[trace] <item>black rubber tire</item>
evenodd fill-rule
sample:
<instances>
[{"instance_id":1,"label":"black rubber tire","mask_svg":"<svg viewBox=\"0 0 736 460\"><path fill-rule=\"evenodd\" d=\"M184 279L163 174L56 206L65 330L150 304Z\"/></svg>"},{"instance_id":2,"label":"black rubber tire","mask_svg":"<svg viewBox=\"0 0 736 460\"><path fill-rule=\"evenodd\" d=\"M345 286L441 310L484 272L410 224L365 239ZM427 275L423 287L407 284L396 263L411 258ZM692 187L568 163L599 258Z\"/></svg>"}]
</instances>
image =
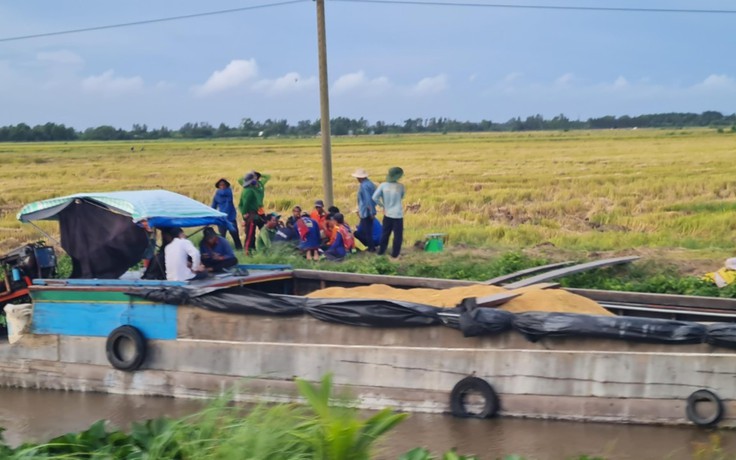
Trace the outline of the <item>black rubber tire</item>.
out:
<instances>
[{"instance_id":1,"label":"black rubber tire","mask_svg":"<svg viewBox=\"0 0 736 460\"><path fill-rule=\"evenodd\" d=\"M496 416L500 408L500 404L498 395L489 383L482 379L477 377L466 377L458 382L453 388L450 397L450 406L452 415L463 418L490 418ZM468 411L465 405L465 397L467 393L472 391L480 393L483 397L485 401L484 406L482 411L478 413L472 413Z\"/></svg>"},{"instance_id":2,"label":"black rubber tire","mask_svg":"<svg viewBox=\"0 0 736 460\"><path fill-rule=\"evenodd\" d=\"M126 325L117 328L111 332L107 339L106 346L106 352L108 360L114 368L125 371L133 371L139 369L146 357L146 341L141 332L133 326ZM132 341L134 345L134 355L128 359L123 359L120 355L118 347L121 339L126 339Z\"/></svg>"},{"instance_id":3,"label":"black rubber tire","mask_svg":"<svg viewBox=\"0 0 736 460\"><path fill-rule=\"evenodd\" d=\"M724 414L724 406L722 401L713 391L702 389L694 392L687 398L686 411L687 418L695 424L699 426L707 427L716 425L722 418ZM705 417L699 415L695 409L695 405L702 401L708 401L714 403L716 406L716 410L712 415Z\"/></svg>"}]
</instances>

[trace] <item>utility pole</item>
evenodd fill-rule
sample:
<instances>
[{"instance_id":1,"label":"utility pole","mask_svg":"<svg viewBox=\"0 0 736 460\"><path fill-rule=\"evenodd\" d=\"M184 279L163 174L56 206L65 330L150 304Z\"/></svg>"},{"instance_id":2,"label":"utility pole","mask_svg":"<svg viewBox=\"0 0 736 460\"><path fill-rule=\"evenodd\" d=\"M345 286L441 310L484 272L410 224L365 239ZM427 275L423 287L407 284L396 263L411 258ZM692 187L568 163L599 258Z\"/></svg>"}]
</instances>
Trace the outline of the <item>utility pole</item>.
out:
<instances>
[{"instance_id":1,"label":"utility pole","mask_svg":"<svg viewBox=\"0 0 736 460\"><path fill-rule=\"evenodd\" d=\"M317 12L318 46L319 68L320 99L322 155L323 185L323 189L324 199L328 207L334 205L333 196L331 149L331 137L328 88L327 61L324 5L324 0L315 0L316 4Z\"/></svg>"}]
</instances>

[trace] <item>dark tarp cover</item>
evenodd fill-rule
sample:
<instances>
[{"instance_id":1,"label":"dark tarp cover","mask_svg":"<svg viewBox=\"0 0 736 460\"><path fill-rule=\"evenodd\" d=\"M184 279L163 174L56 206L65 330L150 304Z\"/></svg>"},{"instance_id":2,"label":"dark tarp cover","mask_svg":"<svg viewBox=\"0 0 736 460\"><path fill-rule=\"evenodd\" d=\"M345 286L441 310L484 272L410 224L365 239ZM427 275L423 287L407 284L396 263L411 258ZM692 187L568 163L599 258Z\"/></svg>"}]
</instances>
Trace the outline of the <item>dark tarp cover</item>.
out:
<instances>
[{"instance_id":1,"label":"dark tarp cover","mask_svg":"<svg viewBox=\"0 0 736 460\"><path fill-rule=\"evenodd\" d=\"M146 289L138 289L134 291L128 292L126 294L155 302L165 303L172 305L181 305L190 303L192 297L197 295L197 290L184 287L173 286L175 287L152 288Z\"/></svg>"},{"instance_id":2,"label":"dark tarp cover","mask_svg":"<svg viewBox=\"0 0 736 460\"><path fill-rule=\"evenodd\" d=\"M515 315L512 326L533 342L545 337L588 337L618 339L633 341L641 341L653 343L665 343L678 344L701 343L705 340L706 330L704 325L692 322L645 318L588 315L565 313L528 312Z\"/></svg>"},{"instance_id":3,"label":"dark tarp cover","mask_svg":"<svg viewBox=\"0 0 736 460\"><path fill-rule=\"evenodd\" d=\"M736 324L732 323L722 323L718 324L712 324L707 327L706 336L706 342L712 345L730 348L736 348Z\"/></svg>"},{"instance_id":4,"label":"dark tarp cover","mask_svg":"<svg viewBox=\"0 0 736 460\"><path fill-rule=\"evenodd\" d=\"M388 327L407 327L436 325L442 323L437 313L444 309L410 302L364 299L309 299L305 297L266 293L244 287L238 287L216 290L200 290L183 287L166 287L164 288L140 289L127 294L155 301L178 305L185 304L195 305L210 310L236 314L289 315L297 315L307 313L320 320L330 322L357 326Z\"/></svg>"},{"instance_id":5,"label":"dark tarp cover","mask_svg":"<svg viewBox=\"0 0 736 460\"><path fill-rule=\"evenodd\" d=\"M209 310L242 314L255 314L281 316L296 315L304 314L306 301L305 297L274 294L267 293L243 287L237 287L224 290L219 290L195 297L192 297L189 303Z\"/></svg>"},{"instance_id":6,"label":"dark tarp cover","mask_svg":"<svg viewBox=\"0 0 736 460\"><path fill-rule=\"evenodd\" d=\"M515 315L507 311L494 308L486 308L480 307L473 310L462 312L459 317L459 327L465 337L498 334L512 329L512 322Z\"/></svg>"},{"instance_id":7,"label":"dark tarp cover","mask_svg":"<svg viewBox=\"0 0 736 460\"><path fill-rule=\"evenodd\" d=\"M71 256L73 267L71 278L84 278L113 279L118 278L142 259L149 243L145 230L137 225L127 216L115 213L95 203L77 198L58 214L59 218L62 248Z\"/></svg>"},{"instance_id":8,"label":"dark tarp cover","mask_svg":"<svg viewBox=\"0 0 736 460\"><path fill-rule=\"evenodd\" d=\"M315 318L329 322L358 326L381 327L399 327L428 326L442 324L437 313L444 310L436 307L408 302L376 299L326 299L309 298L307 302L307 312Z\"/></svg>"}]
</instances>

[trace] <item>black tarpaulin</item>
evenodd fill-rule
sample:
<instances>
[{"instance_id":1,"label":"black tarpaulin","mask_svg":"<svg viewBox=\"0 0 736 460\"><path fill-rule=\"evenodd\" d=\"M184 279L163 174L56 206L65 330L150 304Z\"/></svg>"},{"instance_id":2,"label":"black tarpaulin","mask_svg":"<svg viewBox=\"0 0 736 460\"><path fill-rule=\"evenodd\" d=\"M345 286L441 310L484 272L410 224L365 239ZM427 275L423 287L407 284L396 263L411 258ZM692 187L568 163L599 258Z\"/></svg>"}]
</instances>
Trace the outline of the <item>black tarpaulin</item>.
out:
<instances>
[{"instance_id":1,"label":"black tarpaulin","mask_svg":"<svg viewBox=\"0 0 736 460\"><path fill-rule=\"evenodd\" d=\"M306 313L322 321L358 326L375 327L408 327L437 325L441 323L438 313L444 309L426 305L400 301L361 299L323 299L267 293L245 287L234 287L214 290L183 287L166 287L162 288L138 289L127 294L149 300L177 305L188 304L214 311L239 314L255 314L277 316L297 315Z\"/></svg>"},{"instance_id":2,"label":"black tarpaulin","mask_svg":"<svg viewBox=\"0 0 736 460\"><path fill-rule=\"evenodd\" d=\"M76 199L58 213L62 246L72 259L73 267L71 278L85 278L116 279L141 260L149 243L145 230L134 223L129 216L118 214L96 203L81 199Z\"/></svg>"},{"instance_id":3,"label":"black tarpaulin","mask_svg":"<svg viewBox=\"0 0 736 460\"><path fill-rule=\"evenodd\" d=\"M514 314L507 311L494 308L487 308L479 307L471 311L462 312L459 317L459 327L465 337L498 334L510 330L513 322Z\"/></svg>"},{"instance_id":4,"label":"black tarpaulin","mask_svg":"<svg viewBox=\"0 0 736 460\"><path fill-rule=\"evenodd\" d=\"M736 348L736 324L732 323L720 323L716 324L712 324L707 327L706 338L706 342L712 345L730 348Z\"/></svg>"},{"instance_id":5,"label":"black tarpaulin","mask_svg":"<svg viewBox=\"0 0 736 460\"><path fill-rule=\"evenodd\" d=\"M305 313L306 298L302 297L266 293L243 287L235 287L216 291L190 298L189 303L209 310L242 314L255 314L281 316L298 315Z\"/></svg>"},{"instance_id":6,"label":"black tarpaulin","mask_svg":"<svg viewBox=\"0 0 736 460\"><path fill-rule=\"evenodd\" d=\"M438 313L444 309L425 305L408 302L374 299L329 299L309 298L307 302L307 312L314 317L323 321L358 326L381 327L401 327L428 326L442 324Z\"/></svg>"},{"instance_id":7,"label":"black tarpaulin","mask_svg":"<svg viewBox=\"0 0 736 460\"><path fill-rule=\"evenodd\" d=\"M704 325L693 322L646 318L589 315L566 313L554 313L531 312L514 315L513 326L530 340L534 342L544 337L590 337L661 343L679 344L700 343L705 340L706 330Z\"/></svg>"}]
</instances>

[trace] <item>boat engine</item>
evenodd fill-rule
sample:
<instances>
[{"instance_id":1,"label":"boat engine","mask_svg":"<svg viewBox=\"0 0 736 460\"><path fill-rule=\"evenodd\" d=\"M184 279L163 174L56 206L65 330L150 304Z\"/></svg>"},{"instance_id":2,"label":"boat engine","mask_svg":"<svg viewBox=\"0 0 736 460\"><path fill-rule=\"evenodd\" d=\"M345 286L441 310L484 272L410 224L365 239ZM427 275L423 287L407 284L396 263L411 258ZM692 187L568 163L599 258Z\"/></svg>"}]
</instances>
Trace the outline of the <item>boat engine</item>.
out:
<instances>
[{"instance_id":1,"label":"boat engine","mask_svg":"<svg viewBox=\"0 0 736 460\"><path fill-rule=\"evenodd\" d=\"M40 278L49 278L55 276L57 265L57 260L54 248L47 245L42 241L22 246L0 256L0 268L4 273L4 277L0 279L0 307L12 301L28 294L27 288L31 284L33 279Z\"/></svg>"},{"instance_id":2,"label":"boat engine","mask_svg":"<svg viewBox=\"0 0 736 460\"><path fill-rule=\"evenodd\" d=\"M42 241L28 244L15 249L0 257L0 263L11 283L17 283L22 281L26 276L30 279L51 277L55 274L57 263L55 252L53 247L48 246Z\"/></svg>"}]
</instances>

